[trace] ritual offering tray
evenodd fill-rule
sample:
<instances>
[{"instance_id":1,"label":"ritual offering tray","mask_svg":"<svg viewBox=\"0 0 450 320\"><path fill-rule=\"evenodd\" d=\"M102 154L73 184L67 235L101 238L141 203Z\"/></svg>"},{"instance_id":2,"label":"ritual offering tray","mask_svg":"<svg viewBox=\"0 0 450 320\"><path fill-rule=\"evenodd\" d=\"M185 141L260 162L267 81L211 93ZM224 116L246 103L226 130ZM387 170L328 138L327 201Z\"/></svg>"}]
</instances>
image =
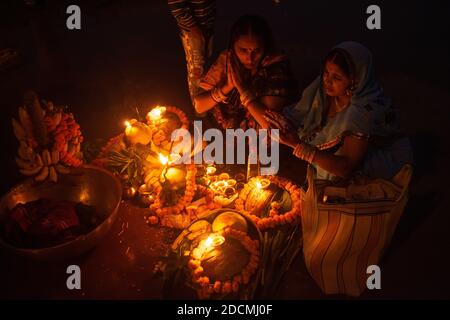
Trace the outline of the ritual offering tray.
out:
<instances>
[{"instance_id":1,"label":"ritual offering tray","mask_svg":"<svg viewBox=\"0 0 450 320\"><path fill-rule=\"evenodd\" d=\"M259 272L260 259L261 255L261 235L254 222L234 209L215 209L208 215L192 223L189 227L182 231L172 246L172 251L169 255L165 274L166 286L169 282L174 289L183 286L188 287L194 290L200 299L234 299L251 298Z\"/></svg>"}]
</instances>

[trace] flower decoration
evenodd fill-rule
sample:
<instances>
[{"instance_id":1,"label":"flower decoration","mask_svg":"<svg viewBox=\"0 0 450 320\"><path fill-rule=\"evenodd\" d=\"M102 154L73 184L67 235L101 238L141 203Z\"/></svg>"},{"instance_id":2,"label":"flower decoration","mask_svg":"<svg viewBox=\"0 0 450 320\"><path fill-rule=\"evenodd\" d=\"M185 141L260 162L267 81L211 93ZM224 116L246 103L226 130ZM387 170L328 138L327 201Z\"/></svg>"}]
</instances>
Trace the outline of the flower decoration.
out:
<instances>
[{"instance_id":1,"label":"flower decoration","mask_svg":"<svg viewBox=\"0 0 450 320\"><path fill-rule=\"evenodd\" d=\"M268 176L266 177L257 177L250 180L241 191L238 198L235 202L235 208L249 216L256 224L261 231L286 224L293 223L301 213L301 197L300 188L287 179L275 176ZM292 202L292 206L290 210L284 213L281 212L281 207L279 203L274 201L270 205L269 215L266 217L260 217L253 214L245 209L245 202L248 197L250 192L255 188L263 188L266 183L265 179L286 190L290 194Z\"/></svg>"},{"instance_id":2,"label":"flower decoration","mask_svg":"<svg viewBox=\"0 0 450 320\"><path fill-rule=\"evenodd\" d=\"M245 232L228 227L220 231L218 235L224 237L225 241L229 238L233 238L239 241L250 254L249 262L247 264L239 274L235 274L230 279L223 281L212 279L204 275L204 269L202 266L202 255L201 248L195 248L192 252L188 264L191 274L192 283L196 286L199 298L206 299L210 297L214 294L227 294L239 292L241 286L248 284L252 275L254 274L258 267L260 259L259 250L259 241L251 239L246 232Z\"/></svg>"}]
</instances>

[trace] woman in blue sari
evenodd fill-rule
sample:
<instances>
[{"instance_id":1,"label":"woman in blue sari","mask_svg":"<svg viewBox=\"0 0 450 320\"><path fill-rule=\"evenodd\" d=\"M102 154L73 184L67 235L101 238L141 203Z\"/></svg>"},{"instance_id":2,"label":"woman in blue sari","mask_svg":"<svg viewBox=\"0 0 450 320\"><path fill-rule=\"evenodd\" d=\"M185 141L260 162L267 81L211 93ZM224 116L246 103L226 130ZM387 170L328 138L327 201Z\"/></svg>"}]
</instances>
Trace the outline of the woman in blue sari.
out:
<instances>
[{"instance_id":1,"label":"woman in blue sari","mask_svg":"<svg viewBox=\"0 0 450 320\"><path fill-rule=\"evenodd\" d=\"M265 113L263 126L280 129L280 140L293 149L294 155L310 164L308 172L308 187L302 195L302 205L301 224L303 240L302 246L305 265L310 274L324 293L358 296L367 288L369 267L378 266L382 256L388 246L407 201L408 187L412 172L412 159L409 141L398 130L396 112L374 77L371 53L363 45L353 42L344 42L334 48L324 59L322 74L304 90L302 98L296 105L283 109L283 115L270 111ZM370 179L350 179L359 173Z\"/></svg>"},{"instance_id":2,"label":"woman in blue sari","mask_svg":"<svg viewBox=\"0 0 450 320\"><path fill-rule=\"evenodd\" d=\"M360 172L369 177L390 179L404 164L413 162L409 140L401 135L398 129L396 111L375 79L371 52L366 48L357 42L344 42L335 47L326 57L323 64L321 76L317 78L304 90L301 100L295 105L284 108L283 115L270 111L266 112L262 126L280 129L280 141L293 148L293 154L311 164L316 170L315 178L335 181L352 176L355 172Z\"/></svg>"}]
</instances>

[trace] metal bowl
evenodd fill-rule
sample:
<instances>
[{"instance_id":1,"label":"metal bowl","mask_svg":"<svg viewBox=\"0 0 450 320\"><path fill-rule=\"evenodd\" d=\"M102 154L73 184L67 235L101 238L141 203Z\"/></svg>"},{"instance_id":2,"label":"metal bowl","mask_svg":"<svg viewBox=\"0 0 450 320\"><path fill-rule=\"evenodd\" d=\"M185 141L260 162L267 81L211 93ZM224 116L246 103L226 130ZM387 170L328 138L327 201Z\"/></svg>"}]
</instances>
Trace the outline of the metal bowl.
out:
<instances>
[{"instance_id":1,"label":"metal bowl","mask_svg":"<svg viewBox=\"0 0 450 320\"><path fill-rule=\"evenodd\" d=\"M99 243L109 231L117 216L118 208L121 200L122 192L121 184L117 178L109 172L105 170L94 166L87 165L79 168L73 168L69 174L60 176L58 183L46 182L37 184L31 178L13 187L0 201L0 221L4 221L4 216L18 204L30 202L42 198L80 202L94 207L98 215L103 218L98 226L90 232L67 242L51 247L36 249L26 249L15 247L7 243L0 237L0 247L9 252L25 257L43 260L65 259L81 255Z\"/></svg>"}]
</instances>

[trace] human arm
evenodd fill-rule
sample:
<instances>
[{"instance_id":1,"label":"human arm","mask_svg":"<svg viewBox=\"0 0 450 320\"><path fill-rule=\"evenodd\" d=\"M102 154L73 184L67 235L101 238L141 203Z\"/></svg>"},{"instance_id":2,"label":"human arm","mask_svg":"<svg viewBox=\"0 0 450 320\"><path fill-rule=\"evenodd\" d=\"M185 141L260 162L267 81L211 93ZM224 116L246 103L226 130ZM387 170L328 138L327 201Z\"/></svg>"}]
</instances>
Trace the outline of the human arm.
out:
<instances>
[{"instance_id":1,"label":"human arm","mask_svg":"<svg viewBox=\"0 0 450 320\"><path fill-rule=\"evenodd\" d=\"M290 129L286 130L287 124L282 122L287 121L284 117L277 113L271 111L265 113L264 117L269 124L269 128L280 129L280 142L292 148L295 156L310 163L313 163L334 175L341 177L348 177L361 162L366 154L368 147L368 138L356 135L348 135L343 138L343 144L335 154L328 152L325 150L320 150L313 146L301 141L295 130Z\"/></svg>"},{"instance_id":2,"label":"human arm","mask_svg":"<svg viewBox=\"0 0 450 320\"><path fill-rule=\"evenodd\" d=\"M247 110L250 114L258 123L262 128L268 128L268 122L264 119L264 114L266 110L279 110L287 103L287 98L283 96L269 95L264 95L257 98L253 94L244 83L241 78L239 72L236 72L236 63L230 63L229 73L231 76L231 82L237 90L241 98L241 103Z\"/></svg>"}]
</instances>

